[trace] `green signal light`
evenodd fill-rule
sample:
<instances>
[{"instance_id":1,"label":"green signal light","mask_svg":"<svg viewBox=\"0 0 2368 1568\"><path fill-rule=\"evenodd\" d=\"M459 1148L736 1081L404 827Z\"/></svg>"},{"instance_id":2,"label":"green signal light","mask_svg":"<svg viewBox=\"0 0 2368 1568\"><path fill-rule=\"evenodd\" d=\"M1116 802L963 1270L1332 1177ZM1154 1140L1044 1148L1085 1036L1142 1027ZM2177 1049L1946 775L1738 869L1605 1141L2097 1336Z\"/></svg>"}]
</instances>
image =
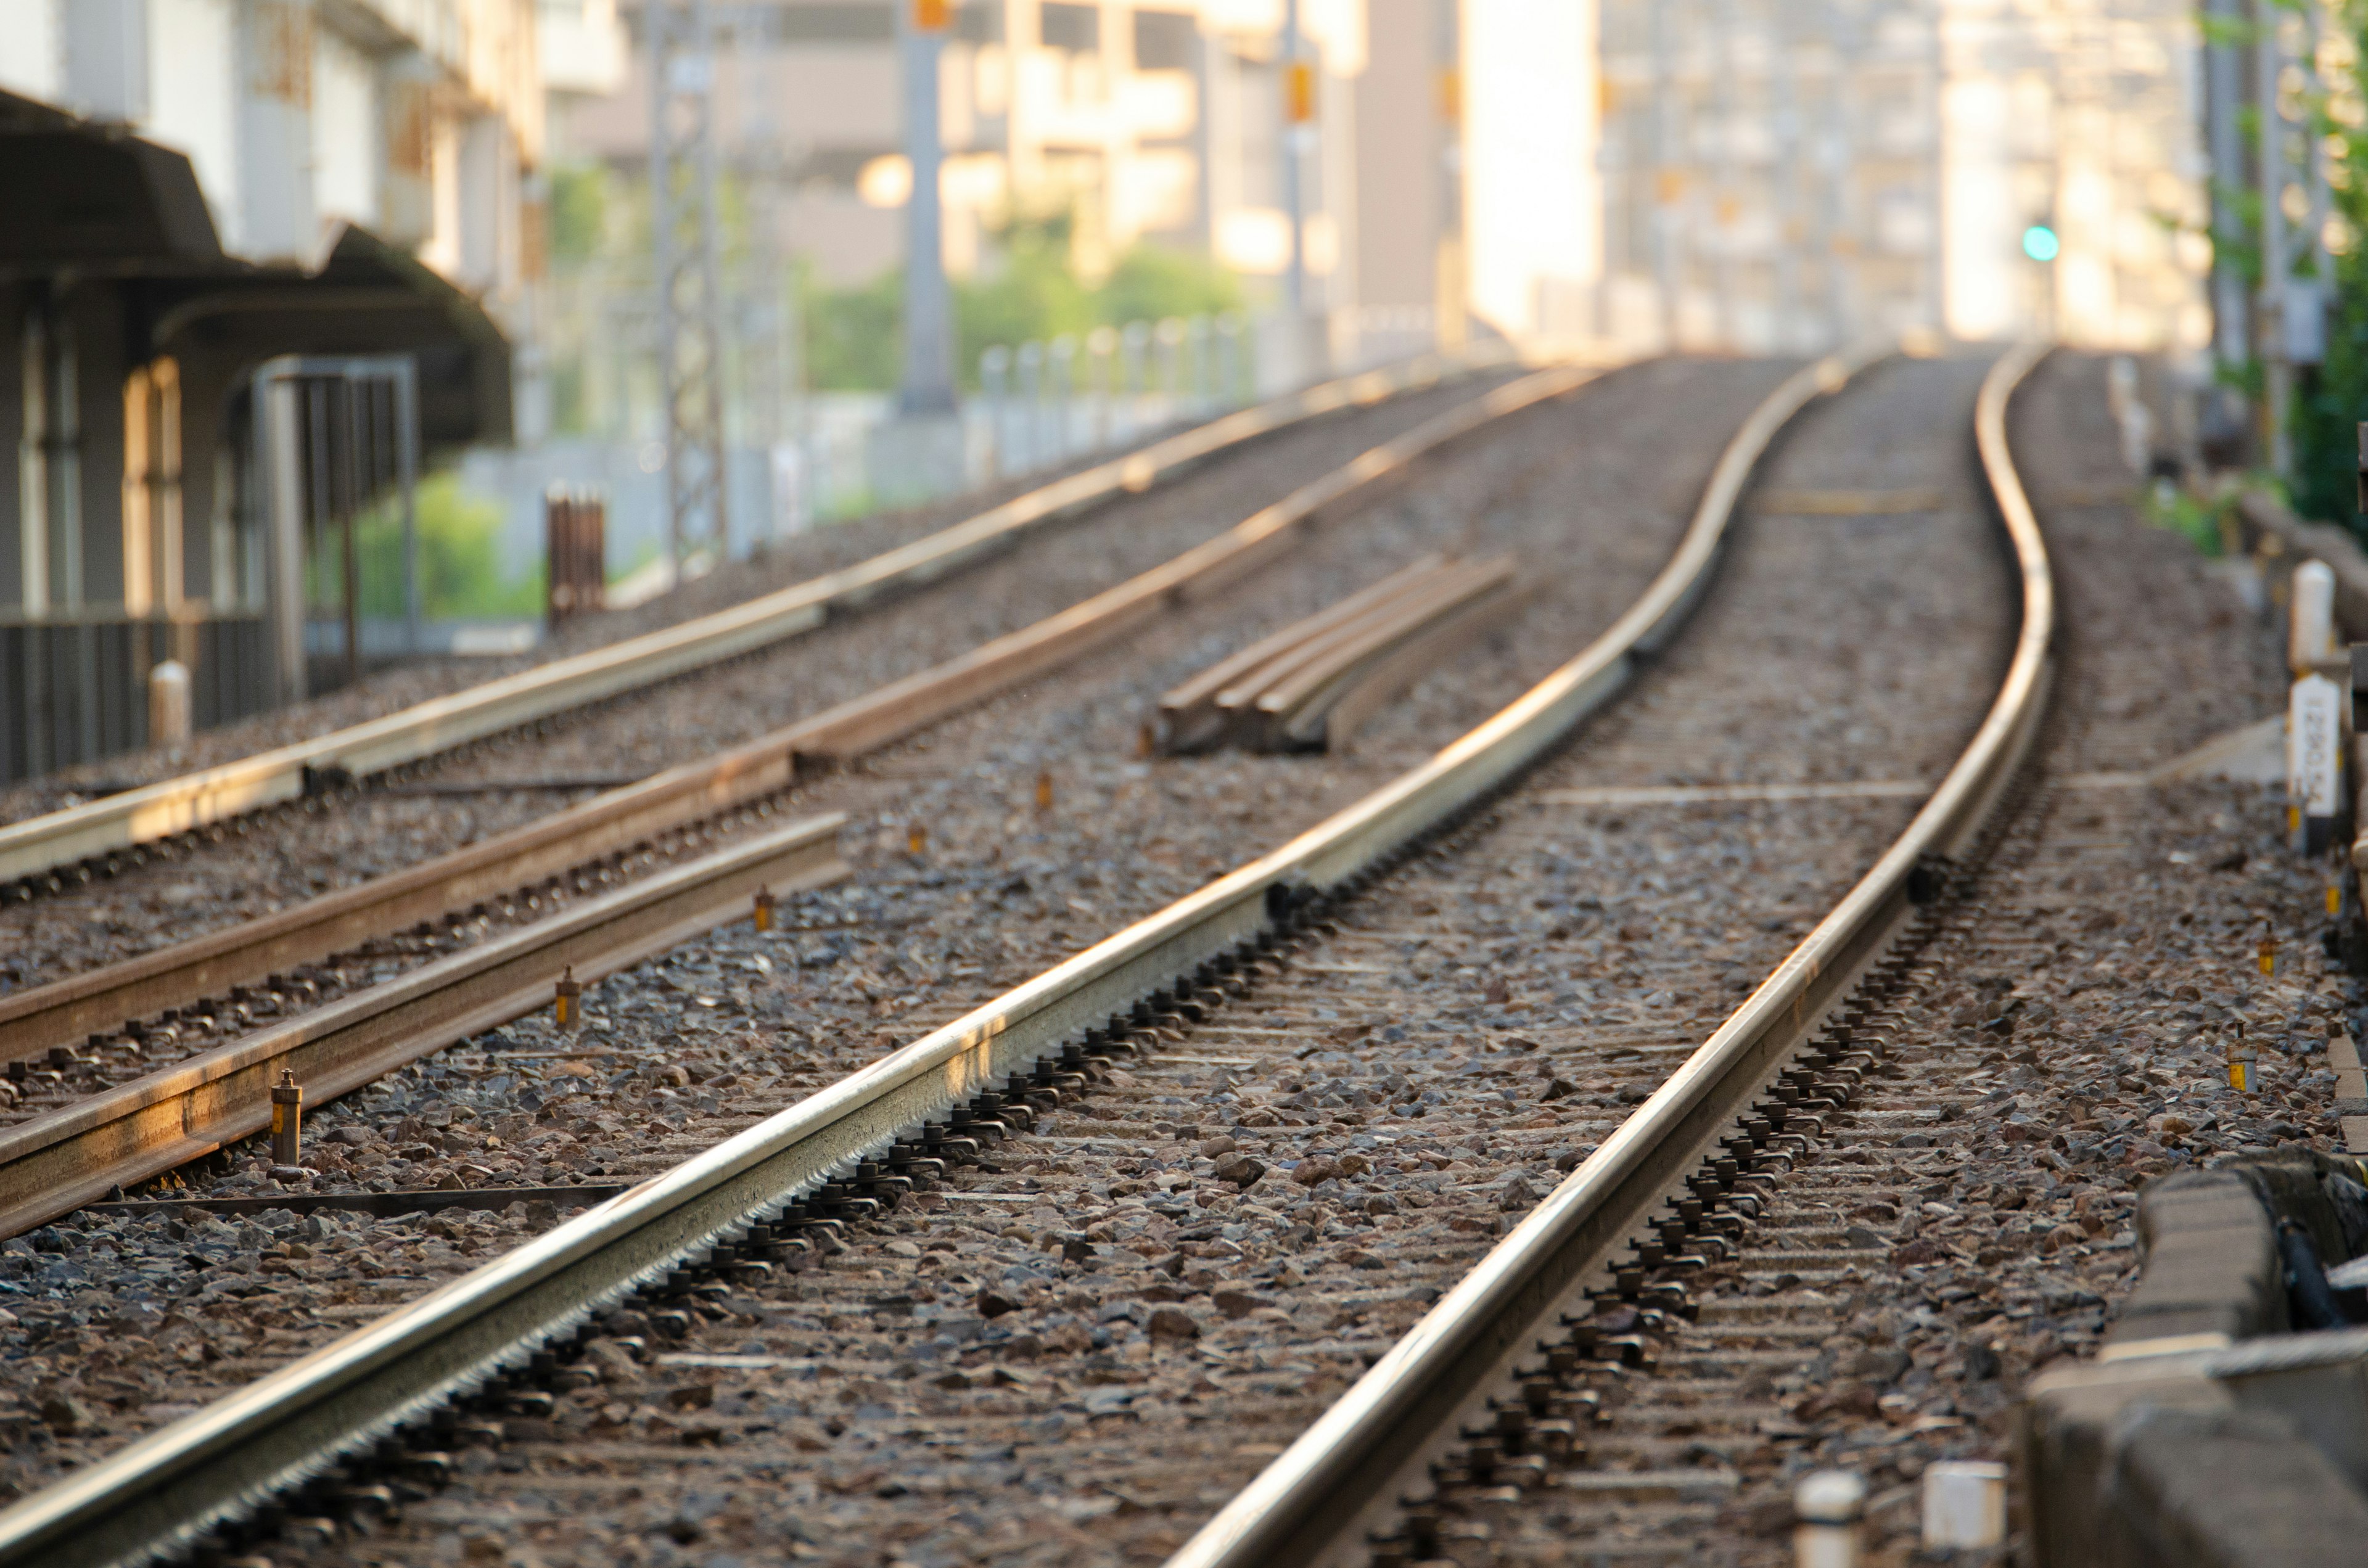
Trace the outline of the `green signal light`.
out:
<instances>
[{"instance_id":1,"label":"green signal light","mask_svg":"<svg viewBox=\"0 0 2368 1568\"><path fill-rule=\"evenodd\" d=\"M2046 224L2032 224L2022 233L2021 241L2023 253L2033 261L2046 263L2055 261L2061 253L2061 241L2056 233Z\"/></svg>"}]
</instances>

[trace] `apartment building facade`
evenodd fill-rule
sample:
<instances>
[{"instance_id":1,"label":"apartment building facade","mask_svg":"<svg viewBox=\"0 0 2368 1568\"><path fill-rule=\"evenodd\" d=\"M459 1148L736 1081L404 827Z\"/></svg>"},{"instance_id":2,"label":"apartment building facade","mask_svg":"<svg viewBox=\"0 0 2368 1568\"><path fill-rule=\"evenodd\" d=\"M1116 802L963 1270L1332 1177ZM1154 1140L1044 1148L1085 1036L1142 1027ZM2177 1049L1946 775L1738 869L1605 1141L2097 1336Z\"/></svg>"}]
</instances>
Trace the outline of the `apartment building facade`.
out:
<instances>
[{"instance_id":1,"label":"apartment building facade","mask_svg":"<svg viewBox=\"0 0 2368 1568\"><path fill-rule=\"evenodd\" d=\"M322 670L322 642L344 636L348 667L360 658L351 535L356 517L438 449L507 437L512 426L513 339L531 324L540 239L537 192L546 88L537 35L549 30L595 74L612 19L602 4L519 0L0 0L0 778L22 777L144 744L146 673L167 655L191 668L200 725L303 694ZM286 390L280 426L259 410L258 372L268 367ZM324 631L322 602L343 600Z\"/></svg>"},{"instance_id":2,"label":"apartment building facade","mask_svg":"<svg viewBox=\"0 0 2368 1568\"><path fill-rule=\"evenodd\" d=\"M2206 204L2193 8L2161 0L1604 0L1600 4L1601 255L1549 290L1544 310L1574 333L1647 347L1664 344L1791 352L1917 325L1976 339L2042 333L2096 347L2192 350L2208 338Z\"/></svg>"},{"instance_id":3,"label":"apartment building facade","mask_svg":"<svg viewBox=\"0 0 2368 1568\"><path fill-rule=\"evenodd\" d=\"M939 68L944 261L956 278L996 266L997 232L1015 213L1061 211L1073 220L1074 260L1088 277L1144 239L1208 255L1268 293L1291 253L1284 189L1283 0L964 0L952 6ZM710 0L716 39L712 115L722 165L753 230L748 290L768 290L792 257L831 284L862 283L904 262L911 173L905 136L899 0ZM1303 49L1317 68L1314 122L1304 131L1305 252L1313 307L1329 322L1341 359L1429 344L1440 237L1455 227L1440 159L1452 132L1437 110L1443 0L1300 0ZM620 11L634 46L620 92L575 102L552 125L554 156L602 162L630 188L645 180L651 127L643 5L626 0ZM586 302L584 335L610 351L653 326L634 302L647 282L626 268L607 290L623 303ZM616 392L624 375L593 368L609 389L599 423L612 435L631 434Z\"/></svg>"}]
</instances>

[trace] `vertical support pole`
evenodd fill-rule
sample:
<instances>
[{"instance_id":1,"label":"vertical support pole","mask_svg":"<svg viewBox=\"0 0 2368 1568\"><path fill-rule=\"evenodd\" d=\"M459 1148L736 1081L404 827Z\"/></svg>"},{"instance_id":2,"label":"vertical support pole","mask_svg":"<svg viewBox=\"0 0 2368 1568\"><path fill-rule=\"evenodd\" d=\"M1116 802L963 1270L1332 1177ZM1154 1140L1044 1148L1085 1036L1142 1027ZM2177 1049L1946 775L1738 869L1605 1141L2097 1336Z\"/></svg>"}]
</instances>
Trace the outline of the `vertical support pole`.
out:
<instances>
[{"instance_id":1,"label":"vertical support pole","mask_svg":"<svg viewBox=\"0 0 2368 1568\"><path fill-rule=\"evenodd\" d=\"M943 251L940 58L950 14L946 0L907 0L900 6L905 133L913 182L906 210L905 321L905 362L898 403L905 415L946 415L954 409L951 316Z\"/></svg>"},{"instance_id":2,"label":"vertical support pole","mask_svg":"<svg viewBox=\"0 0 2368 1568\"><path fill-rule=\"evenodd\" d=\"M370 394L371 382L365 373L349 367L345 376L328 385L331 399L342 398L347 453L338 472L342 483L341 504L349 683L359 681L362 671L362 631L363 621L358 533L365 501L371 492L371 476L364 466L372 454L368 437L365 399Z\"/></svg>"},{"instance_id":3,"label":"vertical support pole","mask_svg":"<svg viewBox=\"0 0 2368 1568\"><path fill-rule=\"evenodd\" d=\"M302 526L303 510L297 389L285 360L262 366L254 379L254 430L264 516L264 556L268 581L266 607L274 657L276 698L281 705L300 701L308 694L303 637L305 617Z\"/></svg>"},{"instance_id":4,"label":"vertical support pole","mask_svg":"<svg viewBox=\"0 0 2368 1568\"><path fill-rule=\"evenodd\" d=\"M667 423L666 455L669 553L678 580L705 569L728 540L717 196L717 154L713 126L714 52L707 0L652 0L644 8L652 74L653 121L650 159L662 383Z\"/></svg>"},{"instance_id":5,"label":"vertical support pole","mask_svg":"<svg viewBox=\"0 0 2368 1568\"><path fill-rule=\"evenodd\" d=\"M1305 239L1308 215L1307 157L1318 142L1316 94L1318 62L1309 54L1302 24L1301 0L1285 0L1281 54L1284 94L1281 158L1285 210L1289 226L1285 294L1288 335L1294 361L1292 371L1304 382L1319 379L1329 361L1329 332L1319 331L1310 287Z\"/></svg>"},{"instance_id":6,"label":"vertical support pole","mask_svg":"<svg viewBox=\"0 0 2368 1568\"><path fill-rule=\"evenodd\" d=\"M409 357L394 360L391 383L394 433L394 458L401 511L406 653L415 657L421 653L423 642L416 487L419 454L416 369Z\"/></svg>"},{"instance_id":7,"label":"vertical support pole","mask_svg":"<svg viewBox=\"0 0 2368 1568\"><path fill-rule=\"evenodd\" d=\"M2223 369L2241 368L2250 357L2251 333L2243 274L2234 257L2241 244L2244 224L2235 199L2248 182L2239 119L2245 98L2243 63L2237 46L2226 39L2242 17L2244 0L2204 0L2203 10L2211 26L2206 33L2205 73L2206 148L2210 164L2212 231L2215 243L2212 284L2215 355Z\"/></svg>"},{"instance_id":8,"label":"vertical support pole","mask_svg":"<svg viewBox=\"0 0 2368 1568\"><path fill-rule=\"evenodd\" d=\"M1434 325L1437 351L1450 357L1463 355L1468 347L1467 283L1463 211L1463 101L1461 60L1461 0L1434 0L1434 64L1437 85L1435 102L1440 128L1439 187L1440 216L1434 285Z\"/></svg>"},{"instance_id":9,"label":"vertical support pole","mask_svg":"<svg viewBox=\"0 0 2368 1568\"><path fill-rule=\"evenodd\" d=\"M2285 476L2291 470L2291 445L2288 426L2293 375L2284 343L2286 292L2292 268L2283 201L2286 180L2286 122L2280 109L2280 77L2285 56L2279 33L2283 9L2272 0L2255 0L2255 94L2259 130L2258 176L2261 219L2261 276L2258 301L2259 341L2264 370L2263 449L2271 472Z\"/></svg>"},{"instance_id":10,"label":"vertical support pole","mask_svg":"<svg viewBox=\"0 0 2368 1568\"><path fill-rule=\"evenodd\" d=\"M1648 0L1650 67L1652 83L1651 134L1653 256L1663 352L1675 352L1679 341L1679 280L1677 251L1676 208L1684 178L1676 165L1676 112L1670 10L1673 0Z\"/></svg>"}]
</instances>

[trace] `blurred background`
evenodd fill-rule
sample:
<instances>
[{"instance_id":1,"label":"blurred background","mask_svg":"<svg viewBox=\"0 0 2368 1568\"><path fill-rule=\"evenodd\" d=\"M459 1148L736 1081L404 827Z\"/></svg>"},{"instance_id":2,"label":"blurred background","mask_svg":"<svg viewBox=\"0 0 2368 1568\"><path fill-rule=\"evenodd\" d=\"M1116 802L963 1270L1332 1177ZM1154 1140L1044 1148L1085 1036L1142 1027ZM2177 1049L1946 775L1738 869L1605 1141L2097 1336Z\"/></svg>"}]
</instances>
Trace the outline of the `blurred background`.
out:
<instances>
[{"instance_id":1,"label":"blurred background","mask_svg":"<svg viewBox=\"0 0 2368 1568\"><path fill-rule=\"evenodd\" d=\"M2131 461L2166 482L2203 462L2291 475L2305 509L2346 517L2351 424L2368 404L2368 332L2355 280L2361 3L2356 0L0 0L0 779L142 744L144 673L168 655L190 670L200 725L329 689L392 659L530 653L570 613L626 604L832 521L1049 471L1309 381L1425 353L1804 355L1864 335L1918 329L1975 341L2031 335L2146 358Z\"/></svg>"}]
</instances>

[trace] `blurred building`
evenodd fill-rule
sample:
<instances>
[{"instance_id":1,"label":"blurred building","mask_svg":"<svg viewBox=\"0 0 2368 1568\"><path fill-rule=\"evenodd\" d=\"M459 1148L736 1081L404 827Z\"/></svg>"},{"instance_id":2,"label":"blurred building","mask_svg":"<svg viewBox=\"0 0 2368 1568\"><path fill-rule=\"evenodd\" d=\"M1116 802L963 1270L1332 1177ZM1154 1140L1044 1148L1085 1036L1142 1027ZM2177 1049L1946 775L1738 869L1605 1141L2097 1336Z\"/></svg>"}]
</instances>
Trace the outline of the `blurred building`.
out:
<instances>
[{"instance_id":1,"label":"blurred building","mask_svg":"<svg viewBox=\"0 0 2368 1568\"><path fill-rule=\"evenodd\" d=\"M604 0L0 0L0 778L18 777L142 744L146 671L169 654L192 667L200 724L248 712L356 666L367 648L354 554L358 522L435 450L507 437L512 424L512 344L531 324L542 239L537 183L546 106L537 23L548 18L580 75L597 77Z\"/></svg>"},{"instance_id":2,"label":"blurred building","mask_svg":"<svg viewBox=\"0 0 2368 1568\"><path fill-rule=\"evenodd\" d=\"M2205 194L2192 6L2156 0L1600 0L1601 250L1542 282L1532 324L1547 335L1607 337L1637 348L1666 344L1793 352L1919 324L1977 339L2040 332L2101 347L2193 347L2204 341Z\"/></svg>"},{"instance_id":3,"label":"blurred building","mask_svg":"<svg viewBox=\"0 0 2368 1568\"><path fill-rule=\"evenodd\" d=\"M1140 239L1205 252L1252 282L1280 277L1290 251L1281 181L1283 0L968 0L957 6L940 64L946 266L958 278L995 265L996 232L1013 213L1064 210L1075 217L1075 260L1089 278ZM911 175L901 112L897 0L713 0L709 11L718 34L712 120L727 179L742 195L768 266L756 270L763 289L782 258L802 257L827 283L860 283L902 263ZM1313 291L1343 361L1402 352L1429 344L1444 199L1438 170L1444 132L1434 107L1439 0L1302 0L1303 29L1321 66L1305 236ZM645 180L651 125L642 5L624 0L622 16L636 42L621 92L579 101L553 119L559 155L598 159L634 183Z\"/></svg>"}]
</instances>

